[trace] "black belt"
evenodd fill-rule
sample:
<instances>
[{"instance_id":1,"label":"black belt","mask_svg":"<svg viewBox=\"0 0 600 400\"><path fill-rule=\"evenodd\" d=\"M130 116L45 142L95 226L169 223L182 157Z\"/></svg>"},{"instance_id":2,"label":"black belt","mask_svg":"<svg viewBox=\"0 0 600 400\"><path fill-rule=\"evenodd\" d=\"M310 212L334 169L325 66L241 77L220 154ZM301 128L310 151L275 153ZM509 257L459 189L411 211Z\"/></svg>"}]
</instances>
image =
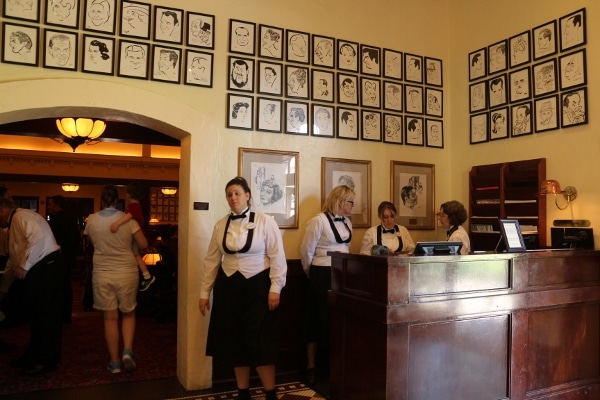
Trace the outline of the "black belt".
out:
<instances>
[{"instance_id":1,"label":"black belt","mask_svg":"<svg viewBox=\"0 0 600 400\"><path fill-rule=\"evenodd\" d=\"M50 264L52 263L58 259L61 255L60 249L55 251L47 255L37 263L35 264L46 265Z\"/></svg>"}]
</instances>

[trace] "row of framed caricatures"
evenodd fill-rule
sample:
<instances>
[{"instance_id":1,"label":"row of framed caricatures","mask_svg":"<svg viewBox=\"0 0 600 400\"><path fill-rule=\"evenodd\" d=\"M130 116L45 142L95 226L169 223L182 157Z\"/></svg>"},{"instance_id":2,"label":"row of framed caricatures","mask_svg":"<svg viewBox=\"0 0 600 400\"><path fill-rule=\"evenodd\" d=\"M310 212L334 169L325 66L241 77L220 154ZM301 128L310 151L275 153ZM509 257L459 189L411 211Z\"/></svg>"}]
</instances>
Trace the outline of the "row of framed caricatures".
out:
<instances>
[{"instance_id":1,"label":"row of framed caricatures","mask_svg":"<svg viewBox=\"0 0 600 400\"><path fill-rule=\"evenodd\" d=\"M247 94L228 93L228 128L232 128L294 134L378 141L401 144L426 145L433 147L443 147L443 123L435 118L443 118L442 60L416 55L298 31L231 19L229 30L229 59L228 90ZM427 138L423 133L423 124L429 124L437 139ZM265 97L257 97L255 106L253 93L267 96L286 97L286 101ZM323 104L309 103L308 99ZM397 113L417 114L412 116ZM411 136L408 132L419 132Z\"/></svg>"},{"instance_id":2,"label":"row of framed caricatures","mask_svg":"<svg viewBox=\"0 0 600 400\"><path fill-rule=\"evenodd\" d=\"M469 54L469 79L474 82L469 84L470 133L470 143L473 144L542 132L584 124L588 123L587 110L587 87L586 48L586 16L584 8L554 20Z\"/></svg>"},{"instance_id":3,"label":"row of framed caricatures","mask_svg":"<svg viewBox=\"0 0 600 400\"><path fill-rule=\"evenodd\" d=\"M234 93L228 93L228 128L252 130L267 132L331 138L358 140L443 148L443 120L410 115L385 112L374 110L305 102L306 101L287 100ZM253 121L255 115L256 126Z\"/></svg>"},{"instance_id":4,"label":"row of framed caricatures","mask_svg":"<svg viewBox=\"0 0 600 400\"><path fill-rule=\"evenodd\" d=\"M185 84L212 88L213 53L205 50L214 50L215 19L213 15L192 12L134 1L116 0L2 0L2 18L23 21L27 24L4 20L2 26L2 62L31 66L39 66L41 57L43 67L108 75L115 75L129 78L144 79L181 84L183 71ZM43 12L45 26L40 26L40 16ZM116 37L117 20L120 28ZM80 33L78 29L83 29L86 33ZM181 47L185 39L186 47Z\"/></svg>"}]
</instances>

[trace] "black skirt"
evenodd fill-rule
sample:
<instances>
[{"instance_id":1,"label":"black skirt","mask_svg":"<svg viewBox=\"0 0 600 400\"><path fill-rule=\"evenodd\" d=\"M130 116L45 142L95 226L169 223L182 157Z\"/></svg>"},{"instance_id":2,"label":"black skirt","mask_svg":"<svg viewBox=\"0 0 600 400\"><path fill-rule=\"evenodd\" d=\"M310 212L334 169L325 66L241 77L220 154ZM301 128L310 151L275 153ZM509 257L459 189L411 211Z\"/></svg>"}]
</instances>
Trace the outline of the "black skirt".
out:
<instances>
[{"instance_id":1,"label":"black skirt","mask_svg":"<svg viewBox=\"0 0 600 400\"><path fill-rule=\"evenodd\" d=\"M271 284L268 269L248 279L238 272L229 277L220 268L213 290L213 301L207 343L206 355L212 357L233 367L270 365L276 363L279 350L279 335L280 319L279 307L272 311L268 310L268 295Z\"/></svg>"},{"instance_id":2,"label":"black skirt","mask_svg":"<svg viewBox=\"0 0 600 400\"><path fill-rule=\"evenodd\" d=\"M307 303L305 311L305 333L307 343L316 342L319 348L328 348L330 344L330 315L328 301L328 292L331 288L331 268L327 266L317 266L311 265L309 273L307 296Z\"/></svg>"}]
</instances>

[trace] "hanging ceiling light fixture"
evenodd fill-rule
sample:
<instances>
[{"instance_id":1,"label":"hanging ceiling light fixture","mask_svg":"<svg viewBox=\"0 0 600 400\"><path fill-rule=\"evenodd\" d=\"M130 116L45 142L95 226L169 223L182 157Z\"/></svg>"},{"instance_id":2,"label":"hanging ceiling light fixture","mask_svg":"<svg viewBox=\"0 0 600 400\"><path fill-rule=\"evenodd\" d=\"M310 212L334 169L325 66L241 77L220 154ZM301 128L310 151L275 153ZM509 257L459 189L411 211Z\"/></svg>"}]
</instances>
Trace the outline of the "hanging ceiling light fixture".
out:
<instances>
[{"instance_id":1,"label":"hanging ceiling light fixture","mask_svg":"<svg viewBox=\"0 0 600 400\"><path fill-rule=\"evenodd\" d=\"M79 189L79 185L75 183L63 183L62 186L62 190L66 192L75 192Z\"/></svg>"},{"instance_id":2,"label":"hanging ceiling light fixture","mask_svg":"<svg viewBox=\"0 0 600 400\"><path fill-rule=\"evenodd\" d=\"M101 136L106 128L106 123L101 120L94 120L86 118L64 118L56 120L56 124L59 131L65 138L56 139L62 143L66 143L70 145L74 152L77 147L82 144L94 144L98 142L96 139Z\"/></svg>"},{"instance_id":3,"label":"hanging ceiling light fixture","mask_svg":"<svg viewBox=\"0 0 600 400\"><path fill-rule=\"evenodd\" d=\"M174 195L176 194L178 189L175 187L163 187L161 190L163 194L168 195Z\"/></svg>"}]
</instances>

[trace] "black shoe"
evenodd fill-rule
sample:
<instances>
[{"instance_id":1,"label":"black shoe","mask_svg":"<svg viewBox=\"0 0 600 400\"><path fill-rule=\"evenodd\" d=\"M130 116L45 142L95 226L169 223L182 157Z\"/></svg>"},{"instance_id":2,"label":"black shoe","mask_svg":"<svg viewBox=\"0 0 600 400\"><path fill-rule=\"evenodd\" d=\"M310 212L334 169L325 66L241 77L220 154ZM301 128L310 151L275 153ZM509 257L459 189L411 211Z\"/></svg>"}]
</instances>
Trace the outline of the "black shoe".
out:
<instances>
[{"instance_id":1,"label":"black shoe","mask_svg":"<svg viewBox=\"0 0 600 400\"><path fill-rule=\"evenodd\" d=\"M314 385L316 382L316 373L315 368L310 368L305 372L307 372L306 381L309 386L312 385Z\"/></svg>"},{"instance_id":2,"label":"black shoe","mask_svg":"<svg viewBox=\"0 0 600 400\"><path fill-rule=\"evenodd\" d=\"M155 281L155 277L154 276L150 276L150 278L146 279L142 279L139 286L139 291L142 292L146 291Z\"/></svg>"},{"instance_id":3,"label":"black shoe","mask_svg":"<svg viewBox=\"0 0 600 400\"><path fill-rule=\"evenodd\" d=\"M52 365L49 365L37 364L31 367L27 368L25 368L21 373L22 375L27 376L31 376L44 373L51 372L56 370L56 366Z\"/></svg>"}]
</instances>

